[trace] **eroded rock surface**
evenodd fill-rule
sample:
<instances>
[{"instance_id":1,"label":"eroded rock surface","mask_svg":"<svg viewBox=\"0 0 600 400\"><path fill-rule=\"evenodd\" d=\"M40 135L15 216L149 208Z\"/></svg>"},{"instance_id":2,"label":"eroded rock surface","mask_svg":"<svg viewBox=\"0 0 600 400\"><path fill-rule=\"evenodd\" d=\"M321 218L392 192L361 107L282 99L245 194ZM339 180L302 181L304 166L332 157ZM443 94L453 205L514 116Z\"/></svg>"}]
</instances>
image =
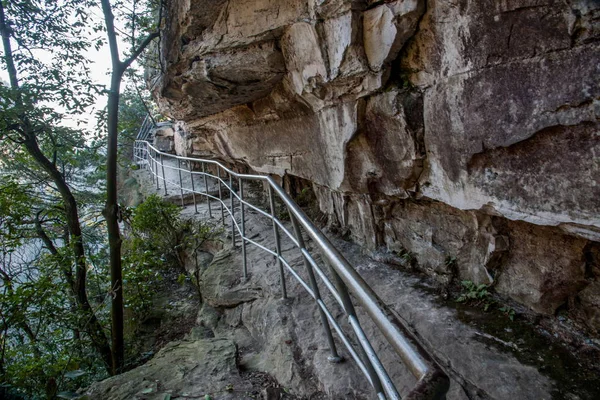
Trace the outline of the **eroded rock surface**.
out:
<instances>
[{"instance_id":1,"label":"eroded rock surface","mask_svg":"<svg viewBox=\"0 0 600 400\"><path fill-rule=\"evenodd\" d=\"M169 343L151 360L142 366L130 371L95 384L87 390L85 398L91 400L130 400L134 399L161 400L166 398L180 399L209 397L216 399L250 399L253 386L240 377L236 363L236 350L235 343L226 339L201 339L199 340L187 340Z\"/></svg>"},{"instance_id":2,"label":"eroded rock surface","mask_svg":"<svg viewBox=\"0 0 600 400\"><path fill-rule=\"evenodd\" d=\"M373 398L374 393L335 333L335 340L339 353L347 360L340 364L329 363L330 348L325 338L315 302L289 272L285 272L288 300L281 299L281 283L276 261L263 250L248 243L246 250L249 279L242 278L241 240L237 235L236 250L231 247L230 227L226 227L223 237L187 263L188 272L197 277L204 303L186 340L170 344L148 363L127 373L93 385L88 391L92 399L161 399L168 395L173 399L212 398L271 398L269 392L260 392L249 376L254 373L267 373L276 380L274 398L289 398L289 393L302 398L360 399ZM421 343L451 378L448 399L595 399L600 391L597 372L585 362L568 353L543 330L537 334L520 318L513 321L499 309L487 312L441 299L432 280L416 274L394 269L366 254L357 245L334 236L332 240L383 301L419 338ZM494 258L509 257L504 265L514 265L506 251L506 235L520 234L534 225L523 222L509 222L519 226L505 227L506 219L493 220L485 214L466 217L457 210L441 203L423 204L397 203L390 212L401 224L403 213L415 215L423 223L410 227L416 236L397 237L398 242L414 240L415 248L422 244L417 237L434 242L453 244L460 258L469 256L463 243L480 235L488 241L480 246L492 252L486 263L491 278L501 282L505 277L523 281L511 271L493 272ZM415 383L415 379L356 301L357 314L365 331L401 394L405 396ZM571 262L572 255L556 251L537 255L542 266L545 258L561 258L560 265L581 280L598 273L595 261L600 255L600 248L588 244L581 250L585 253L583 277L579 277L579 264ZM275 249L271 220L250 209L246 209L246 235L266 248ZM283 257L300 276L306 279L305 267L300 253L284 235L280 244ZM351 331L344 313L335 304L325 287L321 285L323 299L342 328ZM251 203L264 207L259 186L247 185L245 193ZM447 260L434 254L423 254L423 260L436 260L447 269L453 268ZM552 239L552 245L559 248L562 241L584 240L564 234ZM519 251L524 254L538 247L535 241L520 244ZM198 205L199 218L209 219L209 212L205 202ZM555 272L538 268L537 273L546 274L549 286L554 284ZM580 342L581 353L597 351L591 343ZM434 220L425 219L427 209L438 209ZM460 228L452 235L448 233L444 223ZM146 175L148 192L158 191ZM481 318L493 324L494 330L479 324ZM191 206L183 210L186 215L195 215L195 208ZM431 226L440 226L441 233L426 230ZM306 244L313 254L313 242L307 238ZM221 221L213 206L213 221ZM234 214L241 215L238 203ZM547 227L549 236L557 232ZM291 229L290 222L283 222L287 229ZM382 202L378 207L391 208ZM317 264L323 265L317 254Z\"/></svg>"},{"instance_id":3,"label":"eroded rock surface","mask_svg":"<svg viewBox=\"0 0 600 400\"><path fill-rule=\"evenodd\" d=\"M365 255L358 246L333 237L337 247L342 250L366 281L373 287L384 302L417 334L421 341L450 376L452 384L447 399L515 399L592 398L600 391L597 378L582 369L572 369L579 361L572 356L556 357L557 350L548 349L555 345L541 336L533 340L521 331L522 324L498 313L485 317L486 313L470 308L455 310L453 301L443 305L429 280L416 275L396 270ZM281 285L276 262L261 249L248 244L247 249L249 280L241 279L242 256L239 248L233 251L229 237L209 265L200 269L201 287L205 302L191 336L197 339L206 337L227 338L238 345L238 360L241 370L269 372L283 387L291 388L293 394L306 398L357 399L373 398L374 394L340 341L336 340L338 351L347 359L342 364L333 364L327 361L329 347L323 333L315 303L294 278L286 272L288 300L281 300ZM415 383L415 379L394 353L375 326L357 304L357 310L362 325L401 394L405 395ZM275 245L270 221L250 211L247 215L247 234L262 245L272 249ZM305 277L303 263L299 253L288 240L282 240L282 255L301 276ZM493 320L503 335L491 334L471 322L483 317ZM349 329L345 317L332 306L339 323ZM322 294L327 304L331 304L328 292L323 288ZM561 375L566 370L570 371L569 376ZM201 215L207 216L204 207Z\"/></svg>"},{"instance_id":4,"label":"eroded rock surface","mask_svg":"<svg viewBox=\"0 0 600 400\"><path fill-rule=\"evenodd\" d=\"M412 252L420 268L446 281L454 276L493 285L501 292L541 312L551 314L564 305L575 314L593 316L585 320L591 330L600 329L596 315L598 275L587 272L597 269L597 260L585 255L600 241L600 80L600 3L593 0L557 1L479 1L399 0L395 1L339 0L171 0L161 50L163 71L150 79L162 111L179 120L174 147L179 154L217 157L261 173L312 181L321 209L330 216L330 223L350 230L353 238L370 247Z\"/></svg>"}]
</instances>

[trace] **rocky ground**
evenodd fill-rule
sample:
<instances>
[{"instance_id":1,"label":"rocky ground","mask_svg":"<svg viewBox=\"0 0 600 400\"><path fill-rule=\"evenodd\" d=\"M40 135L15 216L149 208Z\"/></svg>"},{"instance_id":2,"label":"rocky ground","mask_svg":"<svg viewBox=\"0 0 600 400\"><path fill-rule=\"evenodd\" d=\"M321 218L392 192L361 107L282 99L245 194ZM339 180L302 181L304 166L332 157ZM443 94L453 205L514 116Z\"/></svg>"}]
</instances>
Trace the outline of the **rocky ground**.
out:
<instances>
[{"instance_id":1,"label":"rocky ground","mask_svg":"<svg viewBox=\"0 0 600 400\"><path fill-rule=\"evenodd\" d=\"M247 248L249 280L242 280L240 240L233 250L230 236L224 234L221 242L206 248L199 258L200 288L204 303L188 307L177 290L169 290L185 312L196 316L185 339L169 343L145 364L124 374L93 385L88 391L88 399L118 400L129 399L289 398L293 395L303 398L373 398L374 394L339 342L338 347L347 360L339 365L327 362L328 348L314 303L288 273L286 277L289 299L282 300L277 266L272 257L253 245ZM541 318L512 303L507 311L500 311L502 304L495 304L485 313L483 304L464 304L454 301L461 291L458 287L441 288L430 278L394 264L402 264L405 259L385 253L366 253L357 245L334 236L333 241L384 301L413 329L451 378L450 399L596 399L600 397L599 342L574 333L566 320ZM373 340L373 346L383 354L382 359L402 395L412 387L415 381L383 340ZM271 225L256 213L247 211L246 225L249 237L267 247L274 247ZM299 272L301 268L301 257L289 243L283 242L283 254ZM202 203L196 216L193 207L184 208L184 214L198 218L208 218L206 204ZM358 308L359 316L368 334L377 337L373 327ZM213 203L213 216L220 216L220 210ZM196 269L193 261L188 268Z\"/></svg>"}]
</instances>

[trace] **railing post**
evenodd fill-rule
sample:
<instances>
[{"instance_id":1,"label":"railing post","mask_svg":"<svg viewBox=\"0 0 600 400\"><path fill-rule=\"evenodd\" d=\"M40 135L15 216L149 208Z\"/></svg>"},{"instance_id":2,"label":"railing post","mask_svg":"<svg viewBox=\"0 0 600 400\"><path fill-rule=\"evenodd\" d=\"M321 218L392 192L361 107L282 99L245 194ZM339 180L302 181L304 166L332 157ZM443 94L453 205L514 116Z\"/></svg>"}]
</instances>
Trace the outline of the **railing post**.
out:
<instances>
[{"instance_id":1,"label":"railing post","mask_svg":"<svg viewBox=\"0 0 600 400\"><path fill-rule=\"evenodd\" d=\"M154 170L153 157L151 157L151 149L147 146L146 146L148 161L148 170L152 177L152 182L154 185L155 181L155 174Z\"/></svg>"},{"instance_id":2,"label":"railing post","mask_svg":"<svg viewBox=\"0 0 600 400\"><path fill-rule=\"evenodd\" d=\"M157 154L155 150L153 160L154 164L155 174L156 180L157 190L160 190L159 180L158 169Z\"/></svg>"},{"instance_id":3,"label":"railing post","mask_svg":"<svg viewBox=\"0 0 600 400\"><path fill-rule=\"evenodd\" d=\"M204 180L204 184L206 196L206 199L209 213L209 217L212 218L212 212L211 207L210 198L208 195L208 187L206 171L206 167L204 163L202 163L202 169Z\"/></svg>"},{"instance_id":4,"label":"railing post","mask_svg":"<svg viewBox=\"0 0 600 400\"><path fill-rule=\"evenodd\" d=\"M225 224L224 209L223 201L222 196L222 184L221 179L220 168L221 167L217 166L218 187L218 194L220 202L221 218L222 224Z\"/></svg>"},{"instance_id":5,"label":"railing post","mask_svg":"<svg viewBox=\"0 0 600 400\"><path fill-rule=\"evenodd\" d=\"M281 250L279 230L276 222L275 221L276 217L275 212L275 207L273 193L272 188L269 184L268 189L269 200L273 225L273 230L275 241L278 265L280 274L280 278L282 293L282 299L287 299L287 294L285 278L283 265L281 259Z\"/></svg>"},{"instance_id":6,"label":"railing post","mask_svg":"<svg viewBox=\"0 0 600 400\"><path fill-rule=\"evenodd\" d=\"M356 312L350 297L348 289L346 285L331 265L326 261L324 262L327 266L333 279L332 279L342 303L344 309L349 318L353 318L359 328L359 323ZM363 361L371 379L374 388L378 394L384 392L381 381L364 347L361 344L358 348L360 356Z\"/></svg>"},{"instance_id":7,"label":"railing post","mask_svg":"<svg viewBox=\"0 0 600 400\"><path fill-rule=\"evenodd\" d=\"M144 162L145 160L144 167L147 170L151 169L150 168L149 162L149 158L148 147L147 142L143 142L143 146L142 150L144 150L145 148L144 155Z\"/></svg>"},{"instance_id":8,"label":"railing post","mask_svg":"<svg viewBox=\"0 0 600 400\"><path fill-rule=\"evenodd\" d=\"M319 310L321 319L329 345L330 346L331 354L328 358L329 362L338 363L344 360L338 354L326 314L317 303L317 306ZM310 284L317 301L321 300L320 292L318 286L312 267L303 253L303 261L309 277ZM301 250L306 249L298 221L293 213L289 212L297 241Z\"/></svg>"},{"instance_id":9,"label":"railing post","mask_svg":"<svg viewBox=\"0 0 600 400\"><path fill-rule=\"evenodd\" d=\"M245 234L246 236L245 227L245 213L243 199L244 201L243 194L243 182L241 176L238 181L239 189L240 203L241 225L241 239L243 262L243 276L246 281L247 279L247 264L246 249Z\"/></svg>"},{"instance_id":10,"label":"railing post","mask_svg":"<svg viewBox=\"0 0 600 400\"><path fill-rule=\"evenodd\" d=\"M165 174L163 157L161 152L160 157L160 161L162 173L163 178L164 190L165 196L169 195L168 194L167 189L167 182Z\"/></svg>"},{"instance_id":11,"label":"railing post","mask_svg":"<svg viewBox=\"0 0 600 400\"><path fill-rule=\"evenodd\" d=\"M183 187L181 169L181 161L178 157L177 159L178 175L179 179L180 193L181 205L182 207L186 206L184 204Z\"/></svg>"},{"instance_id":12,"label":"railing post","mask_svg":"<svg viewBox=\"0 0 600 400\"><path fill-rule=\"evenodd\" d=\"M233 179L231 173L229 176L230 202L231 210L231 215L232 223L231 221L232 239L232 247L235 248L235 223L234 202L234 198Z\"/></svg>"},{"instance_id":13,"label":"railing post","mask_svg":"<svg viewBox=\"0 0 600 400\"><path fill-rule=\"evenodd\" d=\"M192 165L190 160L188 160L188 168L190 172L191 186L192 187L193 201L195 210L195 214L198 214L197 204L196 199L196 195L194 181L194 176L192 172Z\"/></svg>"}]
</instances>

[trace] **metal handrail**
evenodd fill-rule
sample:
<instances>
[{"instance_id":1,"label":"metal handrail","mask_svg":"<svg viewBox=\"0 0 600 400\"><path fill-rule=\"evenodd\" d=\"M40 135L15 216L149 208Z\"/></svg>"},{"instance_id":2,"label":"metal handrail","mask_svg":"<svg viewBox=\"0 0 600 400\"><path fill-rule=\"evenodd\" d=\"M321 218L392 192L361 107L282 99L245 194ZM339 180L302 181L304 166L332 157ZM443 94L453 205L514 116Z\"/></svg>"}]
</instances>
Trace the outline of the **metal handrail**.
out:
<instances>
[{"instance_id":1,"label":"metal handrail","mask_svg":"<svg viewBox=\"0 0 600 400\"><path fill-rule=\"evenodd\" d=\"M150 114L147 114L137 135L136 140L147 140L149 137L154 127L156 126Z\"/></svg>"},{"instance_id":2,"label":"metal handrail","mask_svg":"<svg viewBox=\"0 0 600 400\"><path fill-rule=\"evenodd\" d=\"M215 160L178 156L162 152L146 141L136 140L134 146L134 159L137 164L147 169L159 190L161 180L166 196L168 183L179 188L182 206L184 205L184 191L193 194L194 207L197 213L196 194L206 197L210 217L212 217L211 201L217 201L220 207L222 223L225 223L225 212L231 219L232 242L235 248L236 230L241 240L243 260L243 277L247 278L246 243L251 244L274 256L278 262L283 299L287 297L284 273L286 269L316 301L329 345L331 353L329 360L333 362L341 361L330 328L331 324L350 354L373 388L380 399L400 400L400 395L358 320L350 294L367 314L417 380L416 384L404 399L444 399L449 386L449 378L420 344L413 334L395 314L391 311L330 241L311 221L302 210L274 180L268 176L236 173ZM276 248L270 249L245 236L245 208L251 208L272 221ZM358 341L356 348L331 313L321 297L314 271L348 317L348 322ZM261 181L267 183L270 214L250 203L244 198L243 181ZM301 252L309 280L308 284L282 256L280 232L284 233ZM304 242L301 229L311 238L325 260L331 279L318 264ZM287 208L293 229L291 233L276 216L274 194ZM165 168L177 171L179 182L168 181L165 174ZM204 192L194 188L194 176L202 176L204 181ZM218 185L218 195L208 193L208 177ZM183 187L182 173L190 174L192 187ZM240 222L236 222L235 199L239 204ZM177 166L165 165L164 158L176 160ZM230 206L224 200L223 187L229 192ZM192 163L201 164L201 171L193 170ZM216 169L216 175L207 172L208 165ZM181 162L187 162L188 169L182 169ZM237 180L238 190L234 189L234 180Z\"/></svg>"}]
</instances>

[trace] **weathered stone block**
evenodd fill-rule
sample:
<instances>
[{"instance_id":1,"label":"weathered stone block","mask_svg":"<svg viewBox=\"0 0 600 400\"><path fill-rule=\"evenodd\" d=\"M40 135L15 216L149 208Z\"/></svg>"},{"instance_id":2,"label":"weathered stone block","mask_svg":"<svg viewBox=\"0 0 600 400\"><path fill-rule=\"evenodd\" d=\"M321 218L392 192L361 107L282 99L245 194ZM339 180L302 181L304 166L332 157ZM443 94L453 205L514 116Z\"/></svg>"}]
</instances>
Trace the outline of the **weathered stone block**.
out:
<instances>
[{"instance_id":1,"label":"weathered stone block","mask_svg":"<svg viewBox=\"0 0 600 400\"><path fill-rule=\"evenodd\" d=\"M173 138L171 137L156 136L154 139L153 144L159 151L164 152L172 152L174 149L174 145Z\"/></svg>"},{"instance_id":2,"label":"weathered stone block","mask_svg":"<svg viewBox=\"0 0 600 400\"><path fill-rule=\"evenodd\" d=\"M420 0L402 0L384 4L368 10L364 12L363 28L364 42L364 47L370 66L373 71L378 71L383 67L385 63L394 60L405 43L414 33L416 25L424 10L424 2Z\"/></svg>"},{"instance_id":3,"label":"weathered stone block","mask_svg":"<svg viewBox=\"0 0 600 400\"><path fill-rule=\"evenodd\" d=\"M282 51L285 59L285 64L288 71L288 78L294 93L301 95L305 92L312 92L318 83L327 79L327 73L317 38L316 32L313 26L307 23L301 22L293 25L286 31L281 40Z\"/></svg>"},{"instance_id":4,"label":"weathered stone block","mask_svg":"<svg viewBox=\"0 0 600 400\"><path fill-rule=\"evenodd\" d=\"M507 226L510 243L510 250L506 263L502 268L497 279L496 289L514 299L529 306L535 311L552 315L558 307L566 302L569 296L574 294L586 286L585 275L585 262L583 254L587 241L563 234L555 228L538 227L521 222L509 222Z\"/></svg>"}]
</instances>

